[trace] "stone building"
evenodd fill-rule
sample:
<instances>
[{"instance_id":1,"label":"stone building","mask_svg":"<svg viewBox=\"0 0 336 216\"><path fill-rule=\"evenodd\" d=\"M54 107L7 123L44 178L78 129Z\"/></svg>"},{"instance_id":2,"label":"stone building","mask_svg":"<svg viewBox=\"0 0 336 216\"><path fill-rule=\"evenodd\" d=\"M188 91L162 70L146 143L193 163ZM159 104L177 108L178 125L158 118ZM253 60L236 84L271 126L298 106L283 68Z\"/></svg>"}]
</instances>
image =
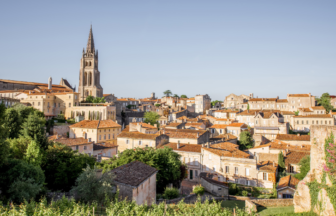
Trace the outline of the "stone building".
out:
<instances>
[{"instance_id":1,"label":"stone building","mask_svg":"<svg viewBox=\"0 0 336 216\"><path fill-rule=\"evenodd\" d=\"M127 149L142 148L151 147L155 149L159 146L169 142L169 136L168 136L164 134L160 131L159 132L155 134L149 133L144 133L136 131L130 131L130 127L126 127L118 136L117 138L118 142L118 148L120 152L122 152Z\"/></svg>"},{"instance_id":2,"label":"stone building","mask_svg":"<svg viewBox=\"0 0 336 216\"><path fill-rule=\"evenodd\" d=\"M109 103L105 102L107 103L80 103L75 106L69 107L66 108L64 113L66 118L75 118L79 116L80 116L82 120L111 120L116 121L116 107L112 105L114 104Z\"/></svg>"},{"instance_id":3,"label":"stone building","mask_svg":"<svg viewBox=\"0 0 336 216\"><path fill-rule=\"evenodd\" d=\"M117 154L118 150L118 147L115 141L112 140L104 142L99 143L95 143L95 142L91 140L91 138L86 139L82 137L78 138L69 138L62 136L57 135L53 135L53 136L48 137L48 139L68 146L72 148L72 150L77 151L82 154L87 154L94 157L99 161L103 159L107 159Z\"/></svg>"},{"instance_id":4,"label":"stone building","mask_svg":"<svg viewBox=\"0 0 336 216\"><path fill-rule=\"evenodd\" d=\"M45 92L46 93L34 92L29 92L24 94L28 95L24 98L26 99L21 100L21 103L26 103L44 113L45 117L48 118L54 117L58 115L59 114L64 114L65 118L71 118L70 113L65 111L75 106L79 105L79 94L75 92L53 92L49 93Z\"/></svg>"},{"instance_id":5,"label":"stone building","mask_svg":"<svg viewBox=\"0 0 336 216\"><path fill-rule=\"evenodd\" d=\"M225 97L223 104L225 108L238 109L242 109L242 105L246 103L249 100L253 98L253 94L248 95L250 96L244 95L239 95L231 94Z\"/></svg>"},{"instance_id":6,"label":"stone building","mask_svg":"<svg viewBox=\"0 0 336 216\"><path fill-rule=\"evenodd\" d=\"M237 114L240 112L237 110L215 110L217 111L213 111L212 114L215 118L219 118L226 119L236 120Z\"/></svg>"},{"instance_id":7,"label":"stone building","mask_svg":"<svg viewBox=\"0 0 336 216\"><path fill-rule=\"evenodd\" d=\"M312 125L320 125L331 126L335 124L335 120L333 116L330 114L311 114L313 115L300 116L302 115L294 116L293 117L291 123L291 125L294 131L300 131L309 132Z\"/></svg>"},{"instance_id":8,"label":"stone building","mask_svg":"<svg viewBox=\"0 0 336 216\"><path fill-rule=\"evenodd\" d=\"M156 134L158 131L157 125L156 124L153 126L149 124L140 122L136 122L138 123L130 123L129 126L129 132L138 132L148 134Z\"/></svg>"},{"instance_id":9,"label":"stone building","mask_svg":"<svg viewBox=\"0 0 336 216\"><path fill-rule=\"evenodd\" d=\"M0 79L0 91L8 90L17 91L31 91L42 92L45 90L52 90L55 92L74 92L75 90L76 89L72 87L67 80L62 78L60 83L59 85L55 85L55 84L50 85L50 79L49 77L48 83L44 83L30 82L22 81L10 80Z\"/></svg>"},{"instance_id":10,"label":"stone building","mask_svg":"<svg viewBox=\"0 0 336 216\"><path fill-rule=\"evenodd\" d=\"M151 205L156 202L156 175L158 170L150 166L138 161L134 161L130 163L116 168L110 171L115 175L114 181L117 186L119 190L119 195L121 200L135 201L137 205L142 205L146 204L150 206Z\"/></svg>"},{"instance_id":11,"label":"stone building","mask_svg":"<svg viewBox=\"0 0 336 216\"><path fill-rule=\"evenodd\" d=\"M91 26L87 45L86 50L83 49L82 57L80 63L79 85L78 90L80 97L80 101L85 101L86 97L90 95L94 97L103 97L103 89L100 84L100 73L98 67L98 50L95 49L94 40L92 30L92 26Z\"/></svg>"},{"instance_id":12,"label":"stone building","mask_svg":"<svg viewBox=\"0 0 336 216\"><path fill-rule=\"evenodd\" d=\"M0 94L0 103L3 103L7 108L12 106L16 104L16 103L20 103L20 101L21 100L17 99L14 98L1 96L1 92Z\"/></svg>"},{"instance_id":13,"label":"stone building","mask_svg":"<svg viewBox=\"0 0 336 216\"><path fill-rule=\"evenodd\" d=\"M298 135L292 134L278 134L276 138L276 140L279 140L283 142L289 143L291 145L310 145L310 135L306 135L296 134Z\"/></svg>"},{"instance_id":14,"label":"stone building","mask_svg":"<svg viewBox=\"0 0 336 216\"><path fill-rule=\"evenodd\" d=\"M219 181L218 179L218 175L215 173L209 173L203 172L200 174L201 184L205 190L212 194L214 194L218 197L225 197L229 195L229 187L228 183Z\"/></svg>"},{"instance_id":15,"label":"stone building","mask_svg":"<svg viewBox=\"0 0 336 216\"><path fill-rule=\"evenodd\" d=\"M117 139L117 137L121 132L121 126L114 121L112 120L84 120L70 126L70 130L69 135L70 138L79 138L81 137L85 139L92 139L90 140L96 143L103 142L104 142Z\"/></svg>"},{"instance_id":16,"label":"stone building","mask_svg":"<svg viewBox=\"0 0 336 216\"><path fill-rule=\"evenodd\" d=\"M182 129L165 129L163 133L165 133L168 137L169 135L169 141L174 143L178 143L178 142L182 143L193 144L201 144L209 142L209 132L205 130L200 130Z\"/></svg>"},{"instance_id":17,"label":"stone building","mask_svg":"<svg viewBox=\"0 0 336 216\"><path fill-rule=\"evenodd\" d=\"M304 108L300 108L298 109L299 113L299 115L306 116L306 115L327 114L327 113L324 107L322 106L314 106L316 107Z\"/></svg>"},{"instance_id":18,"label":"stone building","mask_svg":"<svg viewBox=\"0 0 336 216\"><path fill-rule=\"evenodd\" d=\"M242 123L232 123L228 125L227 126L226 130L228 134L231 134L239 138L238 139L238 140L240 139L240 135L243 131L247 131L248 130L248 126L246 124Z\"/></svg>"},{"instance_id":19,"label":"stone building","mask_svg":"<svg viewBox=\"0 0 336 216\"><path fill-rule=\"evenodd\" d=\"M258 112L256 116L253 118L255 119L254 124L254 134L257 135L261 135L270 140L274 140L278 134L288 134L289 132L289 123L284 123L284 118L282 114L278 112Z\"/></svg>"},{"instance_id":20,"label":"stone building","mask_svg":"<svg viewBox=\"0 0 336 216\"><path fill-rule=\"evenodd\" d=\"M295 191L296 187L300 180L292 176L293 175L287 175L289 176L282 177L279 181L277 188L277 196L279 199L284 198L284 199L289 198L293 198L294 196Z\"/></svg>"},{"instance_id":21,"label":"stone building","mask_svg":"<svg viewBox=\"0 0 336 216\"><path fill-rule=\"evenodd\" d=\"M210 99L209 95L205 94L206 95L196 95L195 98L195 113L200 114L205 114L205 111L210 109L211 107L211 97Z\"/></svg>"}]
</instances>

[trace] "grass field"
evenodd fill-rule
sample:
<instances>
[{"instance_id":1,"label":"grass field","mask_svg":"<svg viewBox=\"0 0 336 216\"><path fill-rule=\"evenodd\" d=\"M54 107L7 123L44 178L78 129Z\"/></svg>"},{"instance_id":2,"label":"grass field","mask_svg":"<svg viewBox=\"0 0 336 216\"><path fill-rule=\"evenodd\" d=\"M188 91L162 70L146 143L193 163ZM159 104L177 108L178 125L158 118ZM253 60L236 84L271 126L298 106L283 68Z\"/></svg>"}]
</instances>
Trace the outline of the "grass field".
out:
<instances>
[{"instance_id":1,"label":"grass field","mask_svg":"<svg viewBox=\"0 0 336 216\"><path fill-rule=\"evenodd\" d=\"M273 215L282 216L280 215L285 216L317 216L315 215L317 214L308 212L306 213L294 213L294 206L289 206L285 207L267 207L269 208L263 207L258 207L257 210L259 215L262 216L271 216Z\"/></svg>"}]
</instances>

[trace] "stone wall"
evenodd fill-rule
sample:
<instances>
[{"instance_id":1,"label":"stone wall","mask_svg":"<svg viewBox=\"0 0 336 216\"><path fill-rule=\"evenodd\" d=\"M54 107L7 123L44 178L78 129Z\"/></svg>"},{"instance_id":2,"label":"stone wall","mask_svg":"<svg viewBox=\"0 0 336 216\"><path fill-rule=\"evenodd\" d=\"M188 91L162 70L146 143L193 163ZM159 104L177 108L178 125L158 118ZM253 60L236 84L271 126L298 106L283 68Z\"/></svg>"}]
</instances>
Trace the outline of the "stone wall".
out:
<instances>
[{"instance_id":1,"label":"stone wall","mask_svg":"<svg viewBox=\"0 0 336 216\"><path fill-rule=\"evenodd\" d=\"M245 200L245 207L246 211L250 213L253 212L257 212L257 206L268 207L278 207L289 206L293 206L293 199L254 199L252 200Z\"/></svg>"},{"instance_id":2,"label":"stone wall","mask_svg":"<svg viewBox=\"0 0 336 216\"><path fill-rule=\"evenodd\" d=\"M310 170L304 179L300 181L297 187L296 191L294 195L294 205L296 213L301 212L306 212L311 210L311 200L309 188L306 184L316 180L319 183L321 183L323 172L323 164L325 164L325 154L324 150L325 140L332 132L336 136L336 126L320 126L312 125L310 134L311 138ZM328 196L324 189L319 191L318 200L316 201L322 205L319 207L314 207L313 211L320 215L335 215L335 212ZM326 181L326 185L332 186L332 184L327 174Z\"/></svg>"},{"instance_id":3,"label":"stone wall","mask_svg":"<svg viewBox=\"0 0 336 216\"><path fill-rule=\"evenodd\" d=\"M266 153L258 153L259 159L259 161L275 161L273 162L278 163L278 154Z\"/></svg>"},{"instance_id":4,"label":"stone wall","mask_svg":"<svg viewBox=\"0 0 336 216\"><path fill-rule=\"evenodd\" d=\"M255 212L257 212L257 205L255 205L252 201L248 200L246 200L245 203L245 208L248 213Z\"/></svg>"},{"instance_id":5,"label":"stone wall","mask_svg":"<svg viewBox=\"0 0 336 216\"><path fill-rule=\"evenodd\" d=\"M223 185L215 184L210 182L205 179L201 178L201 184L205 189L205 190L214 195L217 196L221 197L228 196L228 187Z\"/></svg>"},{"instance_id":6,"label":"stone wall","mask_svg":"<svg viewBox=\"0 0 336 216\"><path fill-rule=\"evenodd\" d=\"M61 135L65 135L65 136L68 134L66 133L70 131L69 125L63 125L61 126L54 126L52 130L53 135L57 135L55 134Z\"/></svg>"}]
</instances>

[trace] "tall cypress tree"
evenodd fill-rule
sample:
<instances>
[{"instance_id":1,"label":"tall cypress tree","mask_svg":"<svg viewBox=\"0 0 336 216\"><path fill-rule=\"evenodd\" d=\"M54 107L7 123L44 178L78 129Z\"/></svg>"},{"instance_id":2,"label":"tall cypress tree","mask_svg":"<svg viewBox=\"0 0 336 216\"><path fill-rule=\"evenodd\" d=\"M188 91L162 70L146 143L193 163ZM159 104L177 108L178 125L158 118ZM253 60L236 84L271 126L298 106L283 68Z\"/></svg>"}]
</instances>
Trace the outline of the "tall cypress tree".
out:
<instances>
[{"instance_id":1,"label":"tall cypress tree","mask_svg":"<svg viewBox=\"0 0 336 216\"><path fill-rule=\"evenodd\" d=\"M7 128L8 134L8 138L14 139L12 138L18 138L20 129L20 121L18 112L14 109L12 108L10 108L6 110L5 115L4 127Z\"/></svg>"},{"instance_id":2,"label":"tall cypress tree","mask_svg":"<svg viewBox=\"0 0 336 216\"><path fill-rule=\"evenodd\" d=\"M280 151L278 159L278 165L281 169L285 169L285 165L284 156L282 152L283 151Z\"/></svg>"}]
</instances>

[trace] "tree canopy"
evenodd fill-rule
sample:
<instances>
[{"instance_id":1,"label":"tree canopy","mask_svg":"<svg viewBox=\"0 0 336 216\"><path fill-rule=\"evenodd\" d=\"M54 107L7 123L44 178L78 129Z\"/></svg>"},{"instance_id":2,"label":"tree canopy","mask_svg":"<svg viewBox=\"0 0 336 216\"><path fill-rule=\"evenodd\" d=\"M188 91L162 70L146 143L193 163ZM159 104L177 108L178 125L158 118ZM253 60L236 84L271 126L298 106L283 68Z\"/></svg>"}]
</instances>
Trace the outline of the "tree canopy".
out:
<instances>
[{"instance_id":1,"label":"tree canopy","mask_svg":"<svg viewBox=\"0 0 336 216\"><path fill-rule=\"evenodd\" d=\"M164 95L168 97L173 94L172 93L170 90L165 90L167 91L163 92Z\"/></svg>"},{"instance_id":2,"label":"tree canopy","mask_svg":"<svg viewBox=\"0 0 336 216\"><path fill-rule=\"evenodd\" d=\"M94 97L90 95L88 97L87 95L85 102L88 103L105 103L106 101L104 97Z\"/></svg>"},{"instance_id":3,"label":"tree canopy","mask_svg":"<svg viewBox=\"0 0 336 216\"><path fill-rule=\"evenodd\" d=\"M182 95L179 97L184 98L188 98L187 95Z\"/></svg>"},{"instance_id":4,"label":"tree canopy","mask_svg":"<svg viewBox=\"0 0 336 216\"><path fill-rule=\"evenodd\" d=\"M148 123L152 125L157 124L157 125L159 124L158 121L159 117L160 119L160 115L155 112L151 112L153 111L149 112L146 112L144 115L145 120L143 121L146 123Z\"/></svg>"},{"instance_id":5,"label":"tree canopy","mask_svg":"<svg viewBox=\"0 0 336 216\"><path fill-rule=\"evenodd\" d=\"M216 100L214 101L212 101L211 104L212 106L216 106L214 105L219 102L222 103L222 101Z\"/></svg>"},{"instance_id":6,"label":"tree canopy","mask_svg":"<svg viewBox=\"0 0 336 216\"><path fill-rule=\"evenodd\" d=\"M254 147L253 146L253 140L250 132L248 131L244 131L240 133L239 146L240 150L244 150L250 148Z\"/></svg>"},{"instance_id":7,"label":"tree canopy","mask_svg":"<svg viewBox=\"0 0 336 216\"><path fill-rule=\"evenodd\" d=\"M301 180L306 176L310 169L310 155L308 155L306 156L301 159L299 163L300 167L300 173L298 173L294 176L297 178L300 180Z\"/></svg>"},{"instance_id":8,"label":"tree canopy","mask_svg":"<svg viewBox=\"0 0 336 216\"><path fill-rule=\"evenodd\" d=\"M172 149L167 147L159 149L147 148L143 149L139 148L135 149L128 149L119 154L118 158L114 157L109 160L104 160L98 167L103 168L104 172L134 161L139 161L158 169L157 178L156 177L157 185L157 190L161 193L169 183L172 183L178 187L185 173L185 169L182 168L183 166L180 160L180 155L172 150Z\"/></svg>"},{"instance_id":9,"label":"tree canopy","mask_svg":"<svg viewBox=\"0 0 336 216\"><path fill-rule=\"evenodd\" d=\"M329 93L323 93L321 97L320 98L316 98L317 103L325 108L327 113L331 112L330 111L331 109L332 111L333 107L331 104L330 99L331 101Z\"/></svg>"},{"instance_id":10,"label":"tree canopy","mask_svg":"<svg viewBox=\"0 0 336 216\"><path fill-rule=\"evenodd\" d=\"M178 98L180 98L180 96L176 94L174 94L173 97Z\"/></svg>"}]
</instances>

